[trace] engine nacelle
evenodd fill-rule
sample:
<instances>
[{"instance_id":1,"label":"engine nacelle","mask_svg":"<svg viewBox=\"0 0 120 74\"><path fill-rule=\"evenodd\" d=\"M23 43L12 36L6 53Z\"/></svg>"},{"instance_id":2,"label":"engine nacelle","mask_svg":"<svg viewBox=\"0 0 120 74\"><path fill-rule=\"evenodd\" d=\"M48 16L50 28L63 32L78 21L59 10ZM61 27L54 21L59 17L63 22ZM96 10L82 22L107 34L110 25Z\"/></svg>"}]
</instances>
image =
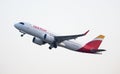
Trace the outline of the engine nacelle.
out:
<instances>
[{"instance_id":1,"label":"engine nacelle","mask_svg":"<svg viewBox=\"0 0 120 74\"><path fill-rule=\"evenodd\" d=\"M47 34L45 34L44 37L45 42L49 43L53 43L55 40L54 36Z\"/></svg>"},{"instance_id":2,"label":"engine nacelle","mask_svg":"<svg viewBox=\"0 0 120 74\"><path fill-rule=\"evenodd\" d=\"M32 41L32 42L36 44L41 45L45 44L47 42L42 41L40 38L34 37Z\"/></svg>"}]
</instances>

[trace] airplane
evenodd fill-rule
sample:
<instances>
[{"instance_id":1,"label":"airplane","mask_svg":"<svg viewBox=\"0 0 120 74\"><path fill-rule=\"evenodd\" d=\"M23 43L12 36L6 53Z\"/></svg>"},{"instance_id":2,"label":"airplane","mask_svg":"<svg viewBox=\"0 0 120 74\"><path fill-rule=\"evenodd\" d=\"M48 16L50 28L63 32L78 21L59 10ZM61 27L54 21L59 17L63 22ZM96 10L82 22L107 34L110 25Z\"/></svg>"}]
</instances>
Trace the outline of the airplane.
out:
<instances>
[{"instance_id":1,"label":"airplane","mask_svg":"<svg viewBox=\"0 0 120 74\"><path fill-rule=\"evenodd\" d=\"M87 43L84 45L82 45L74 41L71 41L71 39L75 39L79 37L85 36L89 31L89 30L82 34L74 35L60 36L53 34L42 28L34 25L28 24L30 23L23 22L19 22L15 24L14 23L14 27L20 31L22 33L21 36L22 37L26 34L32 35L33 37L32 42L39 45L43 45L47 43L51 46L49 46L49 50L50 49L59 47L57 46L63 47L74 51L86 53L99 54L99 52L106 51L105 49L98 49L103 40L105 36L104 35L100 35L95 38L91 41Z\"/></svg>"}]
</instances>

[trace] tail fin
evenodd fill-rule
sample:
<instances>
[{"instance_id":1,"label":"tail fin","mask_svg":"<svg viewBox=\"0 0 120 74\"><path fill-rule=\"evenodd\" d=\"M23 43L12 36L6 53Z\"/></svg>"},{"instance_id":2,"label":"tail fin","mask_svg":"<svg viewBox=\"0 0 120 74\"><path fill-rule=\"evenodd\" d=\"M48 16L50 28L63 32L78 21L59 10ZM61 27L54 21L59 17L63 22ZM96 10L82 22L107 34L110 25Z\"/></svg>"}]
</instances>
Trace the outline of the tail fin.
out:
<instances>
[{"instance_id":1,"label":"tail fin","mask_svg":"<svg viewBox=\"0 0 120 74\"><path fill-rule=\"evenodd\" d=\"M103 49L98 49L100 45L101 44L103 39L104 39L105 36L104 35L100 35L96 37L96 38L89 42L79 50L79 51L91 53L97 53L95 52L106 51Z\"/></svg>"},{"instance_id":2,"label":"tail fin","mask_svg":"<svg viewBox=\"0 0 120 74\"><path fill-rule=\"evenodd\" d=\"M86 44L84 47L88 49L98 49L100 45L101 44L103 39L104 39L105 36L104 35L100 35L98 36L94 39Z\"/></svg>"}]
</instances>

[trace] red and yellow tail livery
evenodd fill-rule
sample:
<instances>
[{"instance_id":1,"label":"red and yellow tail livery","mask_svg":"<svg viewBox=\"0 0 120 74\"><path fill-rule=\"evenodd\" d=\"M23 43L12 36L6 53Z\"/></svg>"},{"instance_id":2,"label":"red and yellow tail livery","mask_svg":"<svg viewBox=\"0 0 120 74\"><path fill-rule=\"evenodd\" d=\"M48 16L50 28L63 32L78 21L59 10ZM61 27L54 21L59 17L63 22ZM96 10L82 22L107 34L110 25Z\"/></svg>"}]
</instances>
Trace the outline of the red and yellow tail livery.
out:
<instances>
[{"instance_id":1,"label":"red and yellow tail livery","mask_svg":"<svg viewBox=\"0 0 120 74\"><path fill-rule=\"evenodd\" d=\"M83 52L94 53L102 51L106 51L103 49L98 49L100 45L102 42L102 40L106 37L104 35L100 35L98 36L94 39L86 44L81 48L77 51L79 51Z\"/></svg>"}]
</instances>

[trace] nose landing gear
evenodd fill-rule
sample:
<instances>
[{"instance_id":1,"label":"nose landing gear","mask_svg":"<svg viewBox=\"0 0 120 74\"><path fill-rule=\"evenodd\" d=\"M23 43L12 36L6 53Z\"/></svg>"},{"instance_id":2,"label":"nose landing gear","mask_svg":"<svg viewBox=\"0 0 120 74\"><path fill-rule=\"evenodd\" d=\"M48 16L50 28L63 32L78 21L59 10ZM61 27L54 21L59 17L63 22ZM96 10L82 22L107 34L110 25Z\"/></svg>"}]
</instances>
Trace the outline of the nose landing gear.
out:
<instances>
[{"instance_id":1,"label":"nose landing gear","mask_svg":"<svg viewBox=\"0 0 120 74\"><path fill-rule=\"evenodd\" d=\"M20 35L22 36L20 37L22 37L26 34L24 33Z\"/></svg>"}]
</instances>

